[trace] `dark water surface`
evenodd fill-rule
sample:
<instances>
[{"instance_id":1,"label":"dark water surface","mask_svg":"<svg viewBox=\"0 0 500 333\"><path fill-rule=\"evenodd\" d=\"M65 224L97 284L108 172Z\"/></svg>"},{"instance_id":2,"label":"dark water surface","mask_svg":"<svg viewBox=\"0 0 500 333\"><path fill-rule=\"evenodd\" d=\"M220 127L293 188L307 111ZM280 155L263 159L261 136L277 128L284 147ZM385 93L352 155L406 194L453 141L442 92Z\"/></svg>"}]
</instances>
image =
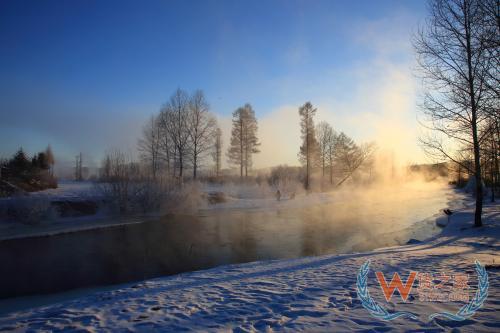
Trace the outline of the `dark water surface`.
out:
<instances>
[{"instance_id":1,"label":"dark water surface","mask_svg":"<svg viewBox=\"0 0 500 333\"><path fill-rule=\"evenodd\" d=\"M305 256L368 250L384 246L403 244L410 238L422 239L438 232L431 217L447 206L450 200L456 200L456 194L447 188L428 190L400 190L347 201L340 196L332 203L289 209L269 209L264 211L234 210L220 212L206 211L198 216L177 215L164 217L160 220L47 236L0 241L0 298L58 292L78 288L109 285L206 268L227 264L269 259L293 258Z\"/></svg>"}]
</instances>

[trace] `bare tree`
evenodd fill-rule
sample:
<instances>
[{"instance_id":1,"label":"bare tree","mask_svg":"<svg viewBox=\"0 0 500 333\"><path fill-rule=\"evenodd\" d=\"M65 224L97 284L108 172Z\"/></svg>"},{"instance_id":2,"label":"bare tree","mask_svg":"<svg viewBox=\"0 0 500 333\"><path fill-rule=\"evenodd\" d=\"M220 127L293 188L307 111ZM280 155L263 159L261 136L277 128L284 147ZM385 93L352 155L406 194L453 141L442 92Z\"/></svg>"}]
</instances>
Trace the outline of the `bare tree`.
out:
<instances>
[{"instance_id":1,"label":"bare tree","mask_svg":"<svg viewBox=\"0 0 500 333\"><path fill-rule=\"evenodd\" d=\"M485 26L485 16L481 5L484 1L478 0L430 0L430 16L425 27L413 39L420 71L426 90L422 109L427 119L426 126L436 134L420 139L427 153L440 159L449 159L457 163L462 163L453 154L446 141L453 142L452 146L461 145L472 145L474 154L474 167L472 171L476 181L476 195L475 226L482 226L481 218L483 197L481 159L481 143L480 130L488 116L486 111L488 103L485 99L489 78L494 63L485 40L495 40L496 28Z\"/></svg>"},{"instance_id":2,"label":"bare tree","mask_svg":"<svg viewBox=\"0 0 500 333\"><path fill-rule=\"evenodd\" d=\"M151 115L149 122L143 127L142 138L139 139L138 144L138 149L140 153L141 159L148 164L149 164L152 177L156 180L157 173L160 168L160 159L162 138L161 133L161 129L159 121L157 117Z\"/></svg>"},{"instance_id":3,"label":"bare tree","mask_svg":"<svg viewBox=\"0 0 500 333\"><path fill-rule=\"evenodd\" d=\"M100 173L100 181L104 182L108 182L110 180L111 176L111 160L110 155L109 153L105 155L101 162Z\"/></svg>"},{"instance_id":4,"label":"bare tree","mask_svg":"<svg viewBox=\"0 0 500 333\"><path fill-rule=\"evenodd\" d=\"M319 154L322 170L322 176L324 179L326 169L329 162L331 163L333 156L332 157L333 147L333 142L335 137L335 133L331 125L324 121L322 121L316 126L316 130L317 140L319 148Z\"/></svg>"},{"instance_id":5,"label":"bare tree","mask_svg":"<svg viewBox=\"0 0 500 333\"><path fill-rule=\"evenodd\" d=\"M495 191L497 187L499 180L499 162L500 148L499 150L500 140L499 125L498 120L490 119L488 123L488 127L484 130L489 134L485 138L482 147L483 154L482 155L482 165L485 171L484 173L484 177L489 183L491 191L491 202L495 202Z\"/></svg>"},{"instance_id":6,"label":"bare tree","mask_svg":"<svg viewBox=\"0 0 500 333\"><path fill-rule=\"evenodd\" d=\"M130 209L131 197L131 191L133 179L136 173L136 169L133 166L131 158L124 153L118 150L114 150L107 153L103 161L102 169L107 171L106 182L98 186L99 191L102 193L105 200L109 200L111 204L115 205L119 212L124 213Z\"/></svg>"},{"instance_id":7,"label":"bare tree","mask_svg":"<svg viewBox=\"0 0 500 333\"><path fill-rule=\"evenodd\" d=\"M489 183L491 190L491 201L495 202L495 192L499 184L500 176L499 166L500 146L500 79L499 73L500 65L500 0L482 0L478 2L483 20L481 27L484 31L481 35L483 45L485 45L486 58L491 61L491 65L486 67L486 73L484 83L486 87L483 98L484 110L487 116L486 125L481 128L480 141L485 140L480 149L485 153L482 154L484 161L483 165L489 172Z\"/></svg>"},{"instance_id":8,"label":"bare tree","mask_svg":"<svg viewBox=\"0 0 500 333\"><path fill-rule=\"evenodd\" d=\"M340 186L347 180L367 162L368 162L375 148L374 144L367 144L359 146L349 137L345 134L342 131L336 139L335 152L335 159L336 169L340 172L341 177L336 186Z\"/></svg>"},{"instance_id":9,"label":"bare tree","mask_svg":"<svg viewBox=\"0 0 500 333\"><path fill-rule=\"evenodd\" d=\"M299 159L306 169L305 182L305 189L310 190L310 179L313 167L316 165L319 151L319 146L315 134L314 117L317 110L310 102L307 102L299 108L299 114L300 118L302 145L300 146Z\"/></svg>"},{"instance_id":10,"label":"bare tree","mask_svg":"<svg viewBox=\"0 0 500 333\"><path fill-rule=\"evenodd\" d=\"M177 89L175 93L171 96L170 100L164 108L163 110L165 119L164 120L165 131L166 131L174 148L174 167L178 167L178 172L177 176L180 182L183 182L184 170L186 166L186 159L188 155L190 142L190 136L188 128L189 112L189 99L187 93L180 89Z\"/></svg>"},{"instance_id":11,"label":"bare tree","mask_svg":"<svg viewBox=\"0 0 500 333\"><path fill-rule=\"evenodd\" d=\"M202 91L198 90L190 97L189 107L188 124L187 128L189 135L191 146L191 154L193 169L193 178L197 179L197 171L199 167L200 161L204 156L213 147L213 138L216 125L215 118L209 113L209 106Z\"/></svg>"},{"instance_id":12,"label":"bare tree","mask_svg":"<svg viewBox=\"0 0 500 333\"><path fill-rule=\"evenodd\" d=\"M216 125L216 120L210 112L208 104L202 91L198 90L191 97L181 89L177 89L166 104L162 108L157 116L150 119L149 123L144 127L142 137L139 141L138 146L142 159L150 164L154 178L161 166L165 165L167 175L178 179L182 182L186 169L191 161L193 169L193 178L196 179L202 162L212 149Z\"/></svg>"},{"instance_id":13,"label":"bare tree","mask_svg":"<svg viewBox=\"0 0 500 333\"><path fill-rule=\"evenodd\" d=\"M333 175L334 167L335 149L337 142L338 136L335 131L332 130L333 132L329 139L329 140L326 153L327 153L327 158L329 169L329 177L330 185L333 185Z\"/></svg>"},{"instance_id":14,"label":"bare tree","mask_svg":"<svg viewBox=\"0 0 500 333\"><path fill-rule=\"evenodd\" d=\"M485 85L487 89L488 95L485 99L490 99L496 107L492 108L489 110L492 114L495 113L498 119L498 100L500 96L500 77L498 74L498 70L500 67L500 0L480 0L479 4L481 15L483 19L481 26L483 33L481 33L482 42L485 47L486 56L492 63L485 75Z\"/></svg>"},{"instance_id":15,"label":"bare tree","mask_svg":"<svg viewBox=\"0 0 500 333\"><path fill-rule=\"evenodd\" d=\"M222 165L222 130L218 127L217 126L215 133L215 138L213 146L213 151L212 155L215 165L215 173L217 178L221 177L220 176L221 169Z\"/></svg>"},{"instance_id":16,"label":"bare tree","mask_svg":"<svg viewBox=\"0 0 500 333\"><path fill-rule=\"evenodd\" d=\"M166 173L169 177L174 176L173 172L175 171L172 165L174 165L175 148L171 139L171 135L168 131L169 127L169 123L171 115L168 108L165 105L161 110L158 116L158 124L160 131L160 147L161 151L159 156L162 161L166 169Z\"/></svg>"},{"instance_id":17,"label":"bare tree","mask_svg":"<svg viewBox=\"0 0 500 333\"><path fill-rule=\"evenodd\" d=\"M248 170L252 163L252 155L260 152L258 148L259 144L257 136L257 131L258 127L255 113L250 104L245 104L245 106L239 108L233 112L232 126L230 146L227 154L229 163L240 166L240 178L243 178L243 175L248 176Z\"/></svg>"}]
</instances>

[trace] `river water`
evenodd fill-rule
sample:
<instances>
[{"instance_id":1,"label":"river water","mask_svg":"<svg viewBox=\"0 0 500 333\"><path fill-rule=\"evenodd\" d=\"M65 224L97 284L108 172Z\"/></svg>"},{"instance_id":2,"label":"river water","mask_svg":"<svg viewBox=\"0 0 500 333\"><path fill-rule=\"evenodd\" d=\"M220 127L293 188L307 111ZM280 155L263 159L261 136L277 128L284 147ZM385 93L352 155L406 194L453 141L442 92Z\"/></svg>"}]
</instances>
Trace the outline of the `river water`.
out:
<instances>
[{"instance_id":1,"label":"river water","mask_svg":"<svg viewBox=\"0 0 500 333\"><path fill-rule=\"evenodd\" d=\"M207 268L228 264L273 259L295 258L306 256L369 250L376 248L406 243L410 238L423 239L440 232L433 222L442 209L461 200L461 196L448 187L407 187L401 186L390 190L334 193L329 203L319 203L295 208L291 205L262 210L208 210L196 215L172 215L156 220L133 224L40 237L31 237L0 242L0 298L53 293L79 288L110 285Z\"/></svg>"}]
</instances>

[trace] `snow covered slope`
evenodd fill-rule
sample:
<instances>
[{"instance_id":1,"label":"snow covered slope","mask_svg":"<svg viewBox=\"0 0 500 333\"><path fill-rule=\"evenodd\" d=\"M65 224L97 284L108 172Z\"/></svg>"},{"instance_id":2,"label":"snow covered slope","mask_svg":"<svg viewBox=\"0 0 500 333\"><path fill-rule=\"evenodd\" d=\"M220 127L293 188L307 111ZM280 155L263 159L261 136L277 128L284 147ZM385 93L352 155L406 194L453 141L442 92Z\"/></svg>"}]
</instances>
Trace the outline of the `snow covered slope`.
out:
<instances>
[{"instance_id":1,"label":"snow covered slope","mask_svg":"<svg viewBox=\"0 0 500 333\"><path fill-rule=\"evenodd\" d=\"M58 304L10 314L0 318L0 331L7 330L30 331L35 330L56 331L61 329L91 331L179 331L183 330L206 331L272 331L276 330L295 331L364 331L415 331L492 332L500 330L500 204L484 207L484 228L472 228L473 210L469 207L452 215L450 223L440 236L421 244L387 248L370 252L234 265L145 281L139 284L125 286L120 289L96 294ZM388 276L397 270L405 280L410 271L435 272L445 271L467 273L471 275L470 286L472 296L478 287L473 264L476 259L488 267L489 281L489 295L481 309L471 318L461 322L444 319L428 320L428 314L439 311L457 311L464 303L447 303L422 302L412 294L408 302L404 304L398 296L392 300L398 303L387 303L381 295L373 271L380 270ZM372 263L368 286L373 297L390 311L410 311L419 315L418 319L398 319L388 322L373 318L362 306L356 294L356 276L362 264L369 259Z\"/></svg>"}]
</instances>

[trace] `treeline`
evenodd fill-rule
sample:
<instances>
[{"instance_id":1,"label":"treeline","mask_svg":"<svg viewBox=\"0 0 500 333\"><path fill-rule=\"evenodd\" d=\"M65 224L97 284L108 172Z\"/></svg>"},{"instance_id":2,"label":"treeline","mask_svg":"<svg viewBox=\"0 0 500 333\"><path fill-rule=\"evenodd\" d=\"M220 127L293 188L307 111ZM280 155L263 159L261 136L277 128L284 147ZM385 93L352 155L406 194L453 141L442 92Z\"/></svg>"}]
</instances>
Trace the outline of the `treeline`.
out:
<instances>
[{"instance_id":1,"label":"treeline","mask_svg":"<svg viewBox=\"0 0 500 333\"><path fill-rule=\"evenodd\" d=\"M156 115L152 116L144 127L138 142L140 161L134 161L131 155L117 150L108 152L102 162L98 187L104 199L120 213L138 211L144 212L164 210L166 205L181 206L199 200L195 183L191 186L178 186L189 180L200 179L200 171L203 170L203 180L222 182L249 181L262 185L265 181L279 193L293 197L299 186L311 190L312 179L321 186L314 189L325 189L339 186L358 172L371 168L371 156L374 149L373 145L358 145L343 132L337 134L328 123L322 122L315 126L314 119L316 111L309 102L298 109L301 119L303 143L299 150L299 158L304 167L277 166L263 176L262 172L252 174L253 155L259 153L261 144L258 138L258 123L255 113L250 103L238 108L232 113L232 126L230 140L225 154L228 164L238 171L221 173L223 153L222 131L210 109L203 92L199 90L190 94L178 88Z\"/></svg>"},{"instance_id":2,"label":"treeline","mask_svg":"<svg viewBox=\"0 0 500 333\"><path fill-rule=\"evenodd\" d=\"M0 161L0 178L1 192L5 195L10 195L19 190L30 192L37 191L49 188L57 188L57 181L53 174L53 168L55 163L55 159L51 148L49 145L46 150L38 153L29 158L21 147L10 159Z\"/></svg>"},{"instance_id":3,"label":"treeline","mask_svg":"<svg viewBox=\"0 0 500 333\"><path fill-rule=\"evenodd\" d=\"M136 175L141 174L143 178L149 176L155 180L159 179L181 183L186 179L197 179L201 169L213 171L209 174L220 180L223 154L222 132L202 91L198 90L190 94L178 88L156 115L152 116L144 127L142 136L137 143L142 163L145 167L146 172L140 172L140 166L130 168ZM268 181L279 188L277 178L281 174L286 174L288 178L293 173L308 191L311 187L311 177L321 175L321 188L339 186L352 176L357 171L371 166L371 156L374 149L374 144L358 145L343 132L337 133L329 123L322 122L315 126L314 117L317 110L308 102L299 108L301 126L302 142L298 156L306 172L275 172ZM230 141L225 154L229 165L237 170L240 180L248 177L253 164L253 155L259 153L261 144L258 138L258 122L253 107L248 103L233 112ZM102 178L106 179L117 178L116 170L121 169L116 166L116 152L105 157L102 169ZM287 167L281 165L280 170ZM186 174L187 169L192 172Z\"/></svg>"}]
</instances>

